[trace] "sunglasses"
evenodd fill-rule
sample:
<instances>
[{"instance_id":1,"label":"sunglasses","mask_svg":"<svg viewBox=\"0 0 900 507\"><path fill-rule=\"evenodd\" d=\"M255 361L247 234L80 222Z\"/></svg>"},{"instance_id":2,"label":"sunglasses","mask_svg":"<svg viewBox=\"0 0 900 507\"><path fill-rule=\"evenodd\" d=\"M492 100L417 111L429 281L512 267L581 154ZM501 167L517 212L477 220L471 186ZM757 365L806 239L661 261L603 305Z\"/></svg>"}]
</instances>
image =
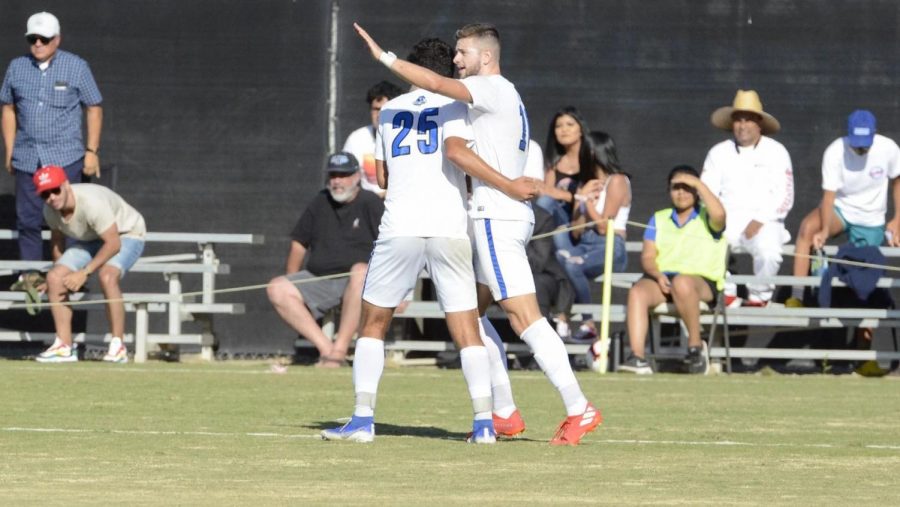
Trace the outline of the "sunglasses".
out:
<instances>
[{"instance_id":1,"label":"sunglasses","mask_svg":"<svg viewBox=\"0 0 900 507\"><path fill-rule=\"evenodd\" d=\"M38 35L32 35L34 34L26 36L26 39L30 45L34 45L37 41L41 41L42 45L46 45L56 38L54 37L46 37Z\"/></svg>"},{"instance_id":2,"label":"sunglasses","mask_svg":"<svg viewBox=\"0 0 900 507\"><path fill-rule=\"evenodd\" d=\"M40 198L41 196L42 200L46 200L52 195L59 195L61 191L61 187L56 188L44 191L40 193Z\"/></svg>"}]
</instances>

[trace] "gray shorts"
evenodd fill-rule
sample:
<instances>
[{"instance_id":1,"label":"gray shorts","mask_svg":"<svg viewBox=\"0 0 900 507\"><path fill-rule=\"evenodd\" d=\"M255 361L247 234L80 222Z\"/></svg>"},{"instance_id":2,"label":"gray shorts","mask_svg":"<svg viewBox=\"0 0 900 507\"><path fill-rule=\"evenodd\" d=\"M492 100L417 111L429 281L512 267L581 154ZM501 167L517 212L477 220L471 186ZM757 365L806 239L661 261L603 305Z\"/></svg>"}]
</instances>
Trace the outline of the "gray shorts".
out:
<instances>
[{"instance_id":1,"label":"gray shorts","mask_svg":"<svg viewBox=\"0 0 900 507\"><path fill-rule=\"evenodd\" d=\"M342 304L343 295L349 281L348 277L341 278L331 279L295 284L302 296L304 301L315 319L320 319L330 310ZM286 276L289 281L294 282L318 277L305 269L300 271Z\"/></svg>"}]
</instances>

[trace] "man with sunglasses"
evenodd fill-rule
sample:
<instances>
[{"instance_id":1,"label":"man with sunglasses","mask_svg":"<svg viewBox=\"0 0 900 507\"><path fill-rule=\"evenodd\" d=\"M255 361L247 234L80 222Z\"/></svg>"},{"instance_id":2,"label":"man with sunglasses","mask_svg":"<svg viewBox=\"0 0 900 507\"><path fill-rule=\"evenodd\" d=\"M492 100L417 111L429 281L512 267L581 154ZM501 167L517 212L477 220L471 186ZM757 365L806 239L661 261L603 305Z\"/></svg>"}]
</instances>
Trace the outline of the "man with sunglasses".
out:
<instances>
[{"instance_id":1,"label":"man with sunglasses","mask_svg":"<svg viewBox=\"0 0 900 507\"><path fill-rule=\"evenodd\" d=\"M74 362L78 360L72 346L72 309L63 303L67 302L69 293L80 290L95 271L105 298L112 337L104 361L119 363L128 362L127 351L122 339L124 335L125 315L119 280L135 263L143 252L146 227L143 216L117 194L103 186L89 183L70 184L62 166L46 166L35 172L33 179L36 195L44 202L43 215L51 230L51 253L55 264L48 273L46 285L41 288L47 291L56 330L55 342L37 357L38 362ZM67 246L66 237L73 239Z\"/></svg>"},{"instance_id":2,"label":"man with sunglasses","mask_svg":"<svg viewBox=\"0 0 900 507\"><path fill-rule=\"evenodd\" d=\"M50 165L62 166L71 181L80 181L82 172L88 176L100 176L98 155L102 123L102 98L88 64L78 56L59 49L61 39L59 22L53 14L42 12L32 15L27 22L26 40L30 48L30 54L12 59L0 89L0 120L5 151L4 168L16 178L16 212L20 259L25 260L41 260L43 256L41 233L43 204L36 194L32 178L38 168ZM12 290L32 290L43 282L37 273L24 273ZM86 116L86 139L82 131L82 115Z\"/></svg>"}]
</instances>

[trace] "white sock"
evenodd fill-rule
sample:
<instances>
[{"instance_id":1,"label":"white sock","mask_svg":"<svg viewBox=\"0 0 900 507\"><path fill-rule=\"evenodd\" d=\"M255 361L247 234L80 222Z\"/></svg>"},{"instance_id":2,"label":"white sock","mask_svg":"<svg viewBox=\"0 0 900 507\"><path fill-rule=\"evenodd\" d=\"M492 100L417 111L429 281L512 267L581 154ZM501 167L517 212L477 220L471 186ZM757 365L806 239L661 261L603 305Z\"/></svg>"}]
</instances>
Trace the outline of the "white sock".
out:
<instances>
[{"instance_id":1,"label":"white sock","mask_svg":"<svg viewBox=\"0 0 900 507\"><path fill-rule=\"evenodd\" d=\"M363 337L356 340L353 368L353 380L356 397L354 415L360 417L373 417L378 385L383 372L385 359L384 350L384 341L378 339Z\"/></svg>"},{"instance_id":2,"label":"white sock","mask_svg":"<svg viewBox=\"0 0 900 507\"><path fill-rule=\"evenodd\" d=\"M502 418L508 418L516 409L510 382L506 366L506 361L504 352L505 348L496 330L485 315L479 319L479 330L481 337L489 356L491 377L491 384L493 403L493 412Z\"/></svg>"},{"instance_id":3,"label":"white sock","mask_svg":"<svg viewBox=\"0 0 900 507\"><path fill-rule=\"evenodd\" d=\"M460 350L461 365L473 405L473 410L476 420L486 420L492 418L491 409L492 408L489 357L487 350L484 346L469 346Z\"/></svg>"},{"instance_id":4,"label":"white sock","mask_svg":"<svg viewBox=\"0 0 900 507\"><path fill-rule=\"evenodd\" d=\"M791 297L795 298L802 301L803 299L804 288L803 287L799 287L793 286L791 292Z\"/></svg>"},{"instance_id":5,"label":"white sock","mask_svg":"<svg viewBox=\"0 0 900 507\"><path fill-rule=\"evenodd\" d=\"M587 406L587 400L583 394L572 370L564 344L544 317L530 325L522 334L521 338L530 348L537 362L547 377L560 393L569 416L583 414Z\"/></svg>"}]
</instances>

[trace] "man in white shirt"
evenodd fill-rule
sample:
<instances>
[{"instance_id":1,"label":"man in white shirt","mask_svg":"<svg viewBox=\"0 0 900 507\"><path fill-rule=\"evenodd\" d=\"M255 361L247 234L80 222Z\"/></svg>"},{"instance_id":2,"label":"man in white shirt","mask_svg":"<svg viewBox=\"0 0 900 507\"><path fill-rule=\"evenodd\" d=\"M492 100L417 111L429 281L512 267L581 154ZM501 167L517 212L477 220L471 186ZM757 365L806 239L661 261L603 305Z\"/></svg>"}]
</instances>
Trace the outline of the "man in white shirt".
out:
<instances>
[{"instance_id":1,"label":"man in white shirt","mask_svg":"<svg viewBox=\"0 0 900 507\"><path fill-rule=\"evenodd\" d=\"M439 303L445 314L449 330L460 353L462 368L473 404L474 416L471 443L489 444L497 441L492 419L490 358L478 332L478 318L471 245L468 235L465 175L445 159L443 147L452 139L472 141L472 131L466 120L466 105L450 98L413 87L411 91L385 103L378 119L375 148L378 183L386 190L385 209L364 285L360 337L356 342L353 378L356 402L352 419L343 426L321 432L324 439L370 442L374 439L374 412L376 395L384 364L384 339L395 309L416 284L419 273L426 267L437 288ZM452 76L452 47L438 39L425 39L415 46L410 59L441 75Z\"/></svg>"},{"instance_id":2,"label":"man in white shirt","mask_svg":"<svg viewBox=\"0 0 900 507\"><path fill-rule=\"evenodd\" d=\"M371 119L370 123L355 130L348 136L341 151L352 153L359 163L361 177L360 182L361 188L376 193L379 197L384 197L384 191L378 184L376 178L375 157L375 130L377 126L378 117L382 107L385 103L403 93L399 87L389 81L380 81L368 89L366 99Z\"/></svg>"},{"instance_id":3,"label":"man in white shirt","mask_svg":"<svg viewBox=\"0 0 900 507\"><path fill-rule=\"evenodd\" d=\"M529 203L524 201L534 196L537 186L535 180L523 176L528 151L529 131L526 110L513 84L502 76L500 70L500 37L496 28L486 24L469 24L456 31L456 55L454 59L460 79L444 77L385 52L359 25L354 25L359 35L366 41L373 56L401 78L415 86L461 101L468 105L468 117L474 131L476 154L459 139L446 143L446 157L473 178L473 192L471 209L476 248L476 276L479 286L479 310L482 315L493 298L507 313L513 330L529 345L539 365L559 392L568 414L551 440L551 445L577 445L583 436L597 427L603 421L600 412L585 398L571 368L565 347L553 328L541 314L535 293L534 281L525 251L533 229L533 214ZM498 393L498 381L507 374L496 364L503 359L493 352L491 374L499 377L492 382L495 427L505 419L518 414L510 394ZM498 399L507 415L499 414ZM483 336L486 345L492 339Z\"/></svg>"},{"instance_id":4,"label":"man in white shirt","mask_svg":"<svg viewBox=\"0 0 900 507\"><path fill-rule=\"evenodd\" d=\"M94 184L70 184L63 168L58 166L46 166L35 172L33 180L37 193L44 202L44 217L51 231L51 253L55 264L47 275L46 288L56 330L56 338L53 345L37 357L38 362L74 362L78 360L72 345L72 310L67 304L69 293L81 289L91 274L97 272L106 303L112 338L103 361L121 363L128 361L127 351L123 341L125 322L125 314L119 280L138 260L143 250L146 227L143 216L109 188ZM67 246L66 237L76 240Z\"/></svg>"},{"instance_id":5,"label":"man in white shirt","mask_svg":"<svg viewBox=\"0 0 900 507\"><path fill-rule=\"evenodd\" d=\"M764 110L758 95L754 90L738 90L732 106L719 108L710 117L714 126L732 133L733 137L717 144L711 148L704 163L701 179L725 207L727 215L726 237L731 246L743 248L752 255L754 275L763 277L776 276L782 262L781 247L791 238L784 226L784 219L793 206L794 196L793 174L790 156L783 145L769 136L780 131L780 122ZM765 306L771 299L774 289L774 284L747 284L749 296L745 304L752 306ZM727 304L739 304L733 284L726 284L725 295Z\"/></svg>"},{"instance_id":6,"label":"man in white shirt","mask_svg":"<svg viewBox=\"0 0 900 507\"><path fill-rule=\"evenodd\" d=\"M797 276L805 276L809 273L810 259L805 254L810 254L810 248L821 249L829 238L846 232L849 242L859 246L880 246L887 236L890 246L900 246L900 149L894 141L876 133L876 117L868 110L856 110L848 116L847 135L832 142L825 150L822 163L822 183L823 195L820 205L804 218L797 235L793 274ZM803 287L794 287L785 306L802 307ZM894 203L894 217L885 225L889 179Z\"/></svg>"}]
</instances>

